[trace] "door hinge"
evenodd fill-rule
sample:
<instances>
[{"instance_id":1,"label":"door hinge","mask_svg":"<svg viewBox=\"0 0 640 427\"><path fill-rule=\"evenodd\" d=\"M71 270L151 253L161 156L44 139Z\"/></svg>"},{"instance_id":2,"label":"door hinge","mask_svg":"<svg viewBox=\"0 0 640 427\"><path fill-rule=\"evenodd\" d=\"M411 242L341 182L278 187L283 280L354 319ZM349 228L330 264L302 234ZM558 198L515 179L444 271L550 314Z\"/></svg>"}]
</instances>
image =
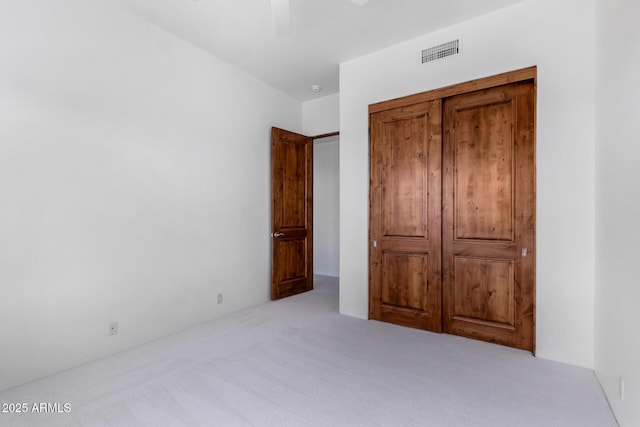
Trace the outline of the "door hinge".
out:
<instances>
[{"instance_id":1,"label":"door hinge","mask_svg":"<svg viewBox=\"0 0 640 427\"><path fill-rule=\"evenodd\" d=\"M375 240L373 240L373 246L374 248L377 247L377 241Z\"/></svg>"},{"instance_id":2,"label":"door hinge","mask_svg":"<svg viewBox=\"0 0 640 427\"><path fill-rule=\"evenodd\" d=\"M522 257L527 257L528 252L527 248L522 248Z\"/></svg>"}]
</instances>

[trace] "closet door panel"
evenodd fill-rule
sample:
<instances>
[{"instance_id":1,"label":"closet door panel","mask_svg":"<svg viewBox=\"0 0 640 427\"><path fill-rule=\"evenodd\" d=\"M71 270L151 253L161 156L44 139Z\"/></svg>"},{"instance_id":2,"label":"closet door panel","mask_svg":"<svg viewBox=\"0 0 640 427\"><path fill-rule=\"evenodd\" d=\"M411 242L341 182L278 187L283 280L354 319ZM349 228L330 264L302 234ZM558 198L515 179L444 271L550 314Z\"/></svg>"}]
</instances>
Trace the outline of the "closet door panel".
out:
<instances>
[{"instance_id":1,"label":"closet door panel","mask_svg":"<svg viewBox=\"0 0 640 427\"><path fill-rule=\"evenodd\" d=\"M533 299L535 255L535 232L534 221L535 203L533 82L506 85L452 97L444 100L443 179L443 321L446 332L533 351Z\"/></svg>"},{"instance_id":2,"label":"closet door panel","mask_svg":"<svg viewBox=\"0 0 640 427\"><path fill-rule=\"evenodd\" d=\"M441 331L441 131L441 101L437 100L393 109L373 114L371 118L370 255L370 318L433 331Z\"/></svg>"}]
</instances>

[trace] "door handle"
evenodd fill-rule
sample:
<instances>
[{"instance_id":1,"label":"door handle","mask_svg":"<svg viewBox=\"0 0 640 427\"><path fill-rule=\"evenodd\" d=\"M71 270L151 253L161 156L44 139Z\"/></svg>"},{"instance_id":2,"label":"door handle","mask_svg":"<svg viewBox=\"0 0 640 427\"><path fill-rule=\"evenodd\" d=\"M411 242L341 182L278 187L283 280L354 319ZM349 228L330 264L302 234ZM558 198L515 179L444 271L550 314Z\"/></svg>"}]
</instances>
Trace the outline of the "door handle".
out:
<instances>
[{"instance_id":1,"label":"door handle","mask_svg":"<svg viewBox=\"0 0 640 427\"><path fill-rule=\"evenodd\" d=\"M273 237L276 238L280 237L285 236L285 233L284 233L277 232L272 234Z\"/></svg>"}]
</instances>

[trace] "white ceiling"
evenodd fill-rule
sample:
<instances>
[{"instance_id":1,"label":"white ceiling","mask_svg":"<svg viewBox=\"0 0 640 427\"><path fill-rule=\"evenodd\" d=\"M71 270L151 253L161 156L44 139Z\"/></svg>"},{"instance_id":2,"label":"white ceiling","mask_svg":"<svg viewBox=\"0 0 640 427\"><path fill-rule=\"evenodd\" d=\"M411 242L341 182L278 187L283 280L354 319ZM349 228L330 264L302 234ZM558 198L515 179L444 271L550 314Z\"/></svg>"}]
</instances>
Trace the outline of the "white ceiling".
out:
<instances>
[{"instance_id":1,"label":"white ceiling","mask_svg":"<svg viewBox=\"0 0 640 427\"><path fill-rule=\"evenodd\" d=\"M371 0L363 6L358 6L348 0L291 0L293 32L286 36L276 36L273 27L270 0L113 0L147 20L303 101L338 92L338 64L346 60L352 59L518 2L523 0ZM313 93L309 87L318 83L323 89L318 93Z\"/></svg>"}]
</instances>

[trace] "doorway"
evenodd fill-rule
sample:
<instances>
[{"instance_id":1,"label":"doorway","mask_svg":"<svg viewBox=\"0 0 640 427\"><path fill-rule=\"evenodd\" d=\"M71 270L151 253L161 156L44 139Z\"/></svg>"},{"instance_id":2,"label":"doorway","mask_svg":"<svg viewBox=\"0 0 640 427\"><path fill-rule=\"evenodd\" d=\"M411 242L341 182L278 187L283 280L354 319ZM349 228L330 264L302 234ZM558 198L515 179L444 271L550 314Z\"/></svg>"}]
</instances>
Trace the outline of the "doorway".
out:
<instances>
[{"instance_id":1,"label":"doorway","mask_svg":"<svg viewBox=\"0 0 640 427\"><path fill-rule=\"evenodd\" d=\"M314 139L313 173L314 177L313 199L314 219L314 252L313 256L314 274L324 276L339 277L339 135L326 137Z\"/></svg>"},{"instance_id":2,"label":"doorway","mask_svg":"<svg viewBox=\"0 0 640 427\"><path fill-rule=\"evenodd\" d=\"M337 145L319 145L323 143L328 144L337 142L338 132L334 132L310 137L274 127L272 131L272 173L271 177L272 199L272 238L273 244L271 296L274 300L313 290L314 271L314 248L318 249L322 269L330 268L337 272L337 254L328 254L327 246L332 244L335 249L339 241L338 214L338 164L327 164L328 160L337 155ZM320 216L319 226L322 233L319 244L315 244L314 233L315 212ZM318 166L322 175L318 175L319 182L315 183L314 162ZM314 199L314 189L320 193L320 206ZM320 163L313 158L316 151L320 154ZM318 141L318 148L315 147L314 141Z\"/></svg>"}]
</instances>

